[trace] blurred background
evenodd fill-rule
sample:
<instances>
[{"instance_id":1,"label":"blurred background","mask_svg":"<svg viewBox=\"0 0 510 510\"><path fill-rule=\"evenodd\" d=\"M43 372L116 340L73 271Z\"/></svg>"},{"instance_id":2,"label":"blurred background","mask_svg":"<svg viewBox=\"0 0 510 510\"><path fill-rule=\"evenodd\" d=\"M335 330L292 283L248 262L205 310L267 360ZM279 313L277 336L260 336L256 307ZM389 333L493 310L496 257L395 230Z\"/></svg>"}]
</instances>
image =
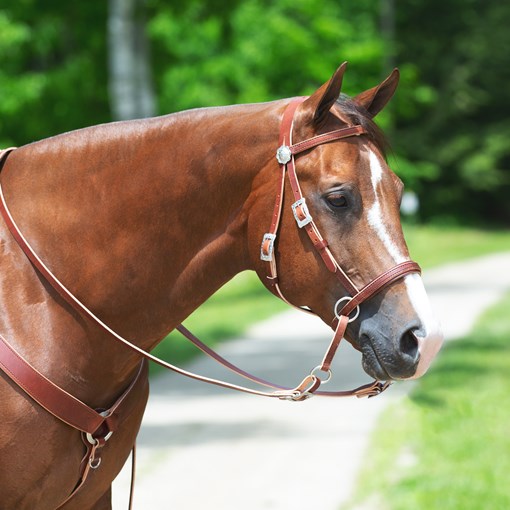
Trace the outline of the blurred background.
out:
<instances>
[{"instance_id":1,"label":"blurred background","mask_svg":"<svg viewBox=\"0 0 510 510\"><path fill-rule=\"evenodd\" d=\"M165 114L196 107L265 101L311 93L345 60L349 61L343 91L352 96L380 82L395 66L401 70L401 82L393 102L377 119L391 141L390 165L406 184L404 228L413 258L427 268L472 257L510 250L510 89L509 42L510 3L494 0L202 0L118 0L83 2L0 0L0 146L21 145L70 130L109 121ZM472 335L444 349L438 369L430 373L400 408L387 417L365 467L367 475L353 508L510 509L508 482L510 444L508 432L510 381L510 299L505 299L478 324L484 335ZM186 324L212 345L242 332L249 324L287 308L264 290L252 275L240 275L216 295ZM172 336L169 343L158 348L158 354L174 362L188 360L193 354L188 345ZM509 273L510 266L494 270Z\"/></svg>"},{"instance_id":2,"label":"blurred background","mask_svg":"<svg viewBox=\"0 0 510 510\"><path fill-rule=\"evenodd\" d=\"M72 129L118 119L158 115L194 107L263 101L309 93L328 78L344 59L350 62L343 91L352 95L379 82L396 65L403 75L396 98L379 121L390 135L397 162L394 167L419 199L419 219L458 223L509 225L510 105L510 69L508 63L510 4L494 0L409 0L404 3L393 0L187 0L117 0L68 3L57 0L45 0L44 4L35 0L0 1L0 145L19 145Z\"/></svg>"}]
</instances>

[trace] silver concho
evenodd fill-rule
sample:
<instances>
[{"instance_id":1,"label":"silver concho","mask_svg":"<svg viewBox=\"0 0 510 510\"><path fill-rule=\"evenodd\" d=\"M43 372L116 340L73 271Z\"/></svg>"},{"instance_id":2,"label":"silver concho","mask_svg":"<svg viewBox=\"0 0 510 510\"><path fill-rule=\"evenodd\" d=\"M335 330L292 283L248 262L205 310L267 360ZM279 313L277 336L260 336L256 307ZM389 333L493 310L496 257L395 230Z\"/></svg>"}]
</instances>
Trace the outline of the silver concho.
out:
<instances>
[{"instance_id":1,"label":"silver concho","mask_svg":"<svg viewBox=\"0 0 510 510\"><path fill-rule=\"evenodd\" d=\"M277 149L276 156L277 161L282 165L287 163L291 160L292 154L290 149L288 146L282 145Z\"/></svg>"}]
</instances>

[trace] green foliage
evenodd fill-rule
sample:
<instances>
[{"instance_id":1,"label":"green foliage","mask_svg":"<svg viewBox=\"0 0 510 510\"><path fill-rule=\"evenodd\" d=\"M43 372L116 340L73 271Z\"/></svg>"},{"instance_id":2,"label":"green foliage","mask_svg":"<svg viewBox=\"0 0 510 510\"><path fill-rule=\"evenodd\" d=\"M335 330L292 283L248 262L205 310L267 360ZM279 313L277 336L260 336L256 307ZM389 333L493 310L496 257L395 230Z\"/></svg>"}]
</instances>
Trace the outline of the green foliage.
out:
<instances>
[{"instance_id":1,"label":"green foliage","mask_svg":"<svg viewBox=\"0 0 510 510\"><path fill-rule=\"evenodd\" d=\"M110 120L107 98L106 33L106 2L64 3L55 0L44 2L44 9L36 0L26 0L15 2L0 1L0 142L2 146L22 144L73 129Z\"/></svg>"},{"instance_id":2,"label":"green foliage","mask_svg":"<svg viewBox=\"0 0 510 510\"><path fill-rule=\"evenodd\" d=\"M351 96L379 82L393 60L401 69L401 85L393 104L377 119L390 133L396 156L395 168L408 186L420 195L422 219L510 224L510 114L510 69L505 51L510 4L496 0L411 0L402 5L392 0L207 0L147 0L147 29L152 45L152 62L160 114L194 107L269 100L309 93L327 79L344 59L350 62L344 89ZM75 128L110 121L106 37L108 2L73 2L22 0L16 2L0 1L0 145L21 144ZM382 12L389 12L392 4L396 10L396 34L380 29Z\"/></svg>"},{"instance_id":3,"label":"green foliage","mask_svg":"<svg viewBox=\"0 0 510 510\"><path fill-rule=\"evenodd\" d=\"M348 84L353 90L360 91L363 83L375 84L380 77L382 49L378 39L376 10L371 2L364 0L353 5L349 2L339 2L332 0L282 0L274 1L246 0L231 3L229 10L212 11L208 3L192 1L182 5L159 10L148 25L154 42L154 62L159 83L161 109L166 112L206 105L264 101L311 92L321 83L326 80L343 60L349 59L355 63L350 70Z\"/></svg>"},{"instance_id":4,"label":"green foliage","mask_svg":"<svg viewBox=\"0 0 510 510\"><path fill-rule=\"evenodd\" d=\"M423 218L442 218L455 215L465 221L481 220L487 223L510 224L510 202L507 198L510 191L510 89L505 85L510 79L506 48L510 5L494 0L454 0L447 2L432 0L426 2L414 0L398 11L398 61L402 68L404 81L397 97L397 133L395 147L407 160L418 163L418 169L423 162L431 163L436 169L435 175L413 182L413 186L422 198Z\"/></svg>"},{"instance_id":5,"label":"green foliage","mask_svg":"<svg viewBox=\"0 0 510 510\"><path fill-rule=\"evenodd\" d=\"M432 509L453 510L510 509L510 495L507 475L510 468L510 438L508 434L510 381L508 375L510 368L510 317L508 313L510 300L509 296L486 314L468 337L446 345L438 361L411 394L410 399L385 411L368 459L368 465L362 475L357 499L372 501L373 507L383 510L427 510Z\"/></svg>"}]
</instances>

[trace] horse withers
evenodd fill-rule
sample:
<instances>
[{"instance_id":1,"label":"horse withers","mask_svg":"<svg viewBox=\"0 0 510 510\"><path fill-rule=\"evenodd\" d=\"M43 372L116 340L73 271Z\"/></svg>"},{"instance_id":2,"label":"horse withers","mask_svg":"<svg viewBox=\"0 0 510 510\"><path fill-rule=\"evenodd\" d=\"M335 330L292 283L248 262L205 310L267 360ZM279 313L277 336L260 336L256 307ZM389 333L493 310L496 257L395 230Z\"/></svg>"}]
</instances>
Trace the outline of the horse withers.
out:
<instances>
[{"instance_id":1,"label":"horse withers","mask_svg":"<svg viewBox=\"0 0 510 510\"><path fill-rule=\"evenodd\" d=\"M224 283L243 270L254 270L270 290L297 307L307 307L343 334L363 354L363 369L378 380L407 379L423 375L441 345L442 335L428 303L422 281L409 256L400 225L399 204L403 186L384 161L384 140L371 119L391 100L399 79L397 70L377 86L353 98L339 97L345 65L310 97L298 100L288 128L293 140L279 140L280 127L292 100L189 111L156 118L103 125L64 134L19 148L5 160L0 181L10 214L36 253L73 295L113 330L148 352ZM0 371L0 450L3 461L0 467L0 508L11 509L106 509L111 508L111 483L128 457L140 425L148 394L147 371L140 372L140 354L113 341L108 332L68 303L26 256L7 224L1 223L0 333L13 350L55 385L94 409L109 409L139 375L126 399L129 408L102 449L100 466L94 464L80 490L63 505L82 477L84 450L80 432L42 407L4 372ZM284 194L282 177L292 164L297 179ZM356 127L354 135L330 140L327 134ZM343 311L358 291L364 295L348 311ZM319 140L301 147L300 141Z\"/></svg>"}]
</instances>

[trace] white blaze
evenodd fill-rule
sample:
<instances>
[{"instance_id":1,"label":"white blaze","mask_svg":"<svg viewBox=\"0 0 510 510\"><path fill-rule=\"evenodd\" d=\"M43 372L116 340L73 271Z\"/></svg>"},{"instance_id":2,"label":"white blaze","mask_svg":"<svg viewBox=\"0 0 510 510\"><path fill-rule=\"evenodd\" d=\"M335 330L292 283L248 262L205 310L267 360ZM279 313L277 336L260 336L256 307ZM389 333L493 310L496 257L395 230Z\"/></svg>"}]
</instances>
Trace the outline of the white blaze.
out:
<instances>
[{"instance_id":1,"label":"white blaze","mask_svg":"<svg viewBox=\"0 0 510 510\"><path fill-rule=\"evenodd\" d=\"M420 354L420 358L416 373L413 378L419 377L425 373L434 357L442 346L443 336L439 324L432 310L420 275L416 274L407 275L404 279L409 299L421 323L423 336L417 336ZM380 184L382 180L383 170L380 160L374 152L369 149L369 160L371 172L371 180L374 192L374 202L368 211L368 221L396 265L409 259L406 258L392 238L383 220L380 197Z\"/></svg>"}]
</instances>

